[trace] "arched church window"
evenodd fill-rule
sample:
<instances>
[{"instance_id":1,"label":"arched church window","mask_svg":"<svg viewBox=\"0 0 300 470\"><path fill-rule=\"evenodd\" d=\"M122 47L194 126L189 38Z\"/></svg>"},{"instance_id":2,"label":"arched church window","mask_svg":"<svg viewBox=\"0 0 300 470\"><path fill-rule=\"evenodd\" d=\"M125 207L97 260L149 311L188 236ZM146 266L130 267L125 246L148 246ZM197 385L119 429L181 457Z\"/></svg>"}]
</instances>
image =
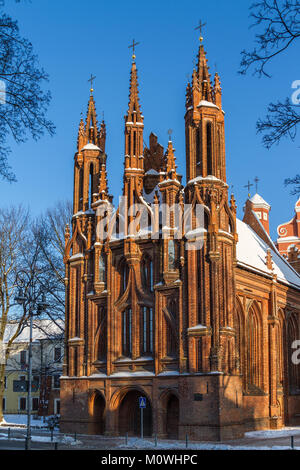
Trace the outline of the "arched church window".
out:
<instances>
[{"instance_id":1,"label":"arched church window","mask_svg":"<svg viewBox=\"0 0 300 470\"><path fill-rule=\"evenodd\" d=\"M200 161L201 150L200 137L200 129L198 128L197 127L196 132L196 163L199 163Z\"/></svg>"},{"instance_id":2,"label":"arched church window","mask_svg":"<svg viewBox=\"0 0 300 470\"><path fill-rule=\"evenodd\" d=\"M149 255L148 257L147 255L143 258L142 263L142 279L143 285L145 289L151 292L153 291L153 264L152 260Z\"/></svg>"},{"instance_id":3,"label":"arched church window","mask_svg":"<svg viewBox=\"0 0 300 470\"><path fill-rule=\"evenodd\" d=\"M93 164L90 164L90 171L89 188L89 206L90 208L93 201L93 173L94 171Z\"/></svg>"},{"instance_id":4,"label":"arched church window","mask_svg":"<svg viewBox=\"0 0 300 470\"><path fill-rule=\"evenodd\" d=\"M99 281L105 283L106 281L106 257L104 253L103 252L100 254L99 261Z\"/></svg>"},{"instance_id":5,"label":"arched church window","mask_svg":"<svg viewBox=\"0 0 300 470\"><path fill-rule=\"evenodd\" d=\"M133 155L136 156L136 145L137 135L135 131L133 133Z\"/></svg>"},{"instance_id":6,"label":"arched church window","mask_svg":"<svg viewBox=\"0 0 300 470\"><path fill-rule=\"evenodd\" d=\"M260 364L262 363L261 350L261 331L258 313L256 308L251 307L248 314L247 331L247 338L248 342L247 353L247 386L249 391L254 391L261 387L261 383Z\"/></svg>"},{"instance_id":7,"label":"arched church window","mask_svg":"<svg viewBox=\"0 0 300 470\"><path fill-rule=\"evenodd\" d=\"M221 137L220 130L218 130L217 145L217 159L218 165L217 172L218 174L216 175L220 178L221 178L222 172L222 152L221 141Z\"/></svg>"},{"instance_id":8,"label":"arched church window","mask_svg":"<svg viewBox=\"0 0 300 470\"><path fill-rule=\"evenodd\" d=\"M153 354L153 307L148 307L142 306L140 310L141 316L141 354Z\"/></svg>"},{"instance_id":9,"label":"arched church window","mask_svg":"<svg viewBox=\"0 0 300 470\"><path fill-rule=\"evenodd\" d=\"M207 122L206 127L206 134L207 154L207 175L212 175L212 127L211 122Z\"/></svg>"},{"instance_id":10,"label":"arched church window","mask_svg":"<svg viewBox=\"0 0 300 470\"><path fill-rule=\"evenodd\" d=\"M132 309L129 307L122 312L122 356L126 357L130 357L132 352Z\"/></svg>"},{"instance_id":11,"label":"arched church window","mask_svg":"<svg viewBox=\"0 0 300 470\"><path fill-rule=\"evenodd\" d=\"M170 320L166 320L166 355L169 357L176 357L177 355L177 343L174 328L175 323L176 325L177 317L177 304L174 300L170 300L168 304L168 312L170 316Z\"/></svg>"},{"instance_id":12,"label":"arched church window","mask_svg":"<svg viewBox=\"0 0 300 470\"><path fill-rule=\"evenodd\" d=\"M79 209L82 209L83 190L83 170L84 169L80 168L79 173Z\"/></svg>"},{"instance_id":13,"label":"arched church window","mask_svg":"<svg viewBox=\"0 0 300 470\"><path fill-rule=\"evenodd\" d=\"M288 320L287 332L288 348L288 363L289 387L290 393L300 393L300 365L295 363L297 362L293 358L293 353L296 351L295 346L295 342L299 340L299 324L296 315L292 314Z\"/></svg>"},{"instance_id":14,"label":"arched church window","mask_svg":"<svg viewBox=\"0 0 300 470\"><path fill-rule=\"evenodd\" d=\"M103 306L98 306L98 326L100 329L98 336L98 338L97 359L102 361L106 359L107 353L107 329L106 312L106 308Z\"/></svg>"},{"instance_id":15,"label":"arched church window","mask_svg":"<svg viewBox=\"0 0 300 470\"><path fill-rule=\"evenodd\" d=\"M175 250L175 243L173 239L172 239L168 241L168 267L169 271L172 271L176 269L176 265Z\"/></svg>"},{"instance_id":16,"label":"arched church window","mask_svg":"<svg viewBox=\"0 0 300 470\"><path fill-rule=\"evenodd\" d=\"M118 272L119 272L120 286L120 295L124 294L125 290L126 291L129 279L129 268L125 258L120 262Z\"/></svg>"}]
</instances>

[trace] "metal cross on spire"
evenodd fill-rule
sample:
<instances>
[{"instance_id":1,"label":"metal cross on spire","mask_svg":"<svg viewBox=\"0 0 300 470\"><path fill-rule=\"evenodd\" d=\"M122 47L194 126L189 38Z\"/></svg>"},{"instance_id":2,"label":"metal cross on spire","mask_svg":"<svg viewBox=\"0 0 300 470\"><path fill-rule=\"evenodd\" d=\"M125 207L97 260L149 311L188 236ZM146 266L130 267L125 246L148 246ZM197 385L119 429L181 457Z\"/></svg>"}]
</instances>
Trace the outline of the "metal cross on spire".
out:
<instances>
[{"instance_id":1,"label":"metal cross on spire","mask_svg":"<svg viewBox=\"0 0 300 470\"><path fill-rule=\"evenodd\" d=\"M199 24L195 29L195 30L199 30L200 34L199 40L200 40L201 43L203 41L202 32L203 29L205 25L206 27L206 23L202 23L201 19L199 22Z\"/></svg>"},{"instance_id":2,"label":"metal cross on spire","mask_svg":"<svg viewBox=\"0 0 300 470\"><path fill-rule=\"evenodd\" d=\"M251 194L250 195L250 190L253 185L253 184L250 183L250 181L248 181L248 184L244 186L244 187L248 189L248 198L250 198Z\"/></svg>"},{"instance_id":3,"label":"metal cross on spire","mask_svg":"<svg viewBox=\"0 0 300 470\"><path fill-rule=\"evenodd\" d=\"M141 43L139 42L135 42L135 41L133 38L132 44L129 45L128 48L132 48L132 58L134 61L136 57L135 54L135 47Z\"/></svg>"},{"instance_id":4,"label":"metal cross on spire","mask_svg":"<svg viewBox=\"0 0 300 470\"><path fill-rule=\"evenodd\" d=\"M171 141L172 140L172 136L173 130L171 129L169 129L168 132L169 137L169 141Z\"/></svg>"},{"instance_id":5,"label":"metal cross on spire","mask_svg":"<svg viewBox=\"0 0 300 470\"><path fill-rule=\"evenodd\" d=\"M96 78L96 76L93 76L91 73L91 76L89 80L87 81L91 83L91 86L90 91L92 92L94 91L93 86L93 82Z\"/></svg>"},{"instance_id":6,"label":"metal cross on spire","mask_svg":"<svg viewBox=\"0 0 300 470\"><path fill-rule=\"evenodd\" d=\"M258 177L256 175L254 182L255 180L256 190L256 194L258 191L258 182L260 181Z\"/></svg>"}]
</instances>

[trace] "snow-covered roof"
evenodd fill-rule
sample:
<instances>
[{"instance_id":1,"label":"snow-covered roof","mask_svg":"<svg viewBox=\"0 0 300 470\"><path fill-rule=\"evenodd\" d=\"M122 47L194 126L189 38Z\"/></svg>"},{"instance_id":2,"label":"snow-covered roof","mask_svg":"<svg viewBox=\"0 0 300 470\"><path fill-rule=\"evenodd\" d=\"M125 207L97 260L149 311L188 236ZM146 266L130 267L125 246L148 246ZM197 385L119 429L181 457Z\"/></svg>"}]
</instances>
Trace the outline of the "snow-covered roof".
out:
<instances>
[{"instance_id":1,"label":"snow-covered roof","mask_svg":"<svg viewBox=\"0 0 300 470\"><path fill-rule=\"evenodd\" d=\"M270 209L270 206L257 192L250 200L252 203L258 207L264 207L268 209Z\"/></svg>"},{"instance_id":2,"label":"snow-covered roof","mask_svg":"<svg viewBox=\"0 0 300 470\"><path fill-rule=\"evenodd\" d=\"M268 249L271 249L271 252L273 264L273 271L277 276L278 280L286 284L296 287L300 289L300 277L296 271L291 266L279 253L274 244L270 246L258 236L254 230L250 226L238 219L237 220L237 230L238 234L237 255L238 264L249 269L259 273L271 275L272 271L267 268L266 259Z\"/></svg>"},{"instance_id":3,"label":"snow-covered roof","mask_svg":"<svg viewBox=\"0 0 300 470\"><path fill-rule=\"evenodd\" d=\"M82 149L83 150L94 150L101 151L101 149L97 146L91 143L89 143L85 145Z\"/></svg>"},{"instance_id":4,"label":"snow-covered roof","mask_svg":"<svg viewBox=\"0 0 300 470\"><path fill-rule=\"evenodd\" d=\"M38 341L42 339L50 338L54 336L62 334L64 330L64 324L63 320L57 320L56 323L49 319L35 319L33 322L33 341ZM8 342L15 332L18 326L18 322L9 322L6 326L4 337L4 343ZM25 343L29 342L29 332L30 334L29 323L23 329L16 339L15 338L14 343Z\"/></svg>"}]
</instances>

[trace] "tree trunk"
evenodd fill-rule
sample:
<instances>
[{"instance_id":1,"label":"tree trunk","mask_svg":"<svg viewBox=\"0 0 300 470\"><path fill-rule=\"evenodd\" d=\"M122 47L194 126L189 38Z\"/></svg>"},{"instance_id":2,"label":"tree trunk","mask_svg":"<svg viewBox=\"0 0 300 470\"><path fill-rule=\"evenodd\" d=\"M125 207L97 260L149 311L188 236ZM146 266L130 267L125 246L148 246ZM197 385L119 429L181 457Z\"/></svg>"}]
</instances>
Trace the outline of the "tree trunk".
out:
<instances>
[{"instance_id":1,"label":"tree trunk","mask_svg":"<svg viewBox=\"0 0 300 470\"><path fill-rule=\"evenodd\" d=\"M0 364L0 423L2 422L3 418L3 399L5 391L5 364Z\"/></svg>"}]
</instances>

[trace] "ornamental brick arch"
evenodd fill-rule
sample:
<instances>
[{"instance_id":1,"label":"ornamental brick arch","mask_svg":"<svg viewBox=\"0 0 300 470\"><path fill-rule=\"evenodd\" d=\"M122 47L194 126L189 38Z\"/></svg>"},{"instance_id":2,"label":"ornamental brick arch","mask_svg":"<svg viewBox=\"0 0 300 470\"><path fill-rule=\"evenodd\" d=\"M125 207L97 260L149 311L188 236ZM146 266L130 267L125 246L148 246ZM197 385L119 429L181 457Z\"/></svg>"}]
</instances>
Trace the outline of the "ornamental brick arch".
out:
<instances>
[{"instance_id":1,"label":"ornamental brick arch","mask_svg":"<svg viewBox=\"0 0 300 470\"><path fill-rule=\"evenodd\" d=\"M144 430L144 437L152 437L153 429L152 404L148 394L141 386L135 385L131 386L126 386L115 392L112 397L110 403L110 407L113 417L113 425L118 435L125 435L126 433L130 436L136 435L140 435L141 431L141 418L139 404L139 397L144 396L146 399L146 407L143 412Z\"/></svg>"},{"instance_id":2,"label":"ornamental brick arch","mask_svg":"<svg viewBox=\"0 0 300 470\"><path fill-rule=\"evenodd\" d=\"M88 396L88 401L89 423L88 430L89 434L104 434L105 430L106 405L106 401L102 392L98 389L90 389Z\"/></svg>"}]
</instances>

